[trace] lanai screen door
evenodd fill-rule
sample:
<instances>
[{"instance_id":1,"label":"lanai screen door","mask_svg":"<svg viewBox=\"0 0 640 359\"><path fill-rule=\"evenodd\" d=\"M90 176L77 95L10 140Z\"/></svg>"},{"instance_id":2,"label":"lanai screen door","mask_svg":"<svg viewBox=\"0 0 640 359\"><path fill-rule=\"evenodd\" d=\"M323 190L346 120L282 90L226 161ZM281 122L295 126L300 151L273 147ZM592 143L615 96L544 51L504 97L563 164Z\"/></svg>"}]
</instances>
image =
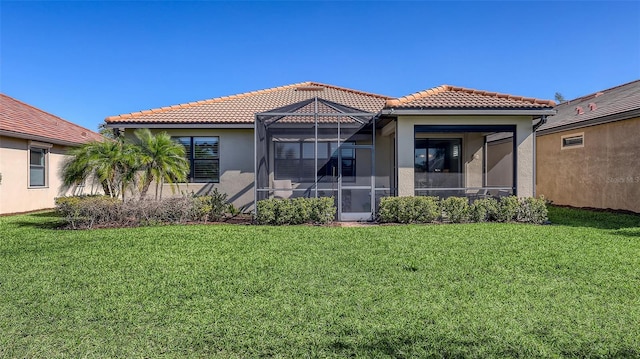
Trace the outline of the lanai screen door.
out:
<instances>
[{"instance_id":1,"label":"lanai screen door","mask_svg":"<svg viewBox=\"0 0 640 359\"><path fill-rule=\"evenodd\" d=\"M255 201L270 198L321 197L333 197L337 210L337 220L366 220L371 219L375 209L374 186L374 114L315 97L304 101L266 112L256 114L255 127Z\"/></svg>"}]
</instances>

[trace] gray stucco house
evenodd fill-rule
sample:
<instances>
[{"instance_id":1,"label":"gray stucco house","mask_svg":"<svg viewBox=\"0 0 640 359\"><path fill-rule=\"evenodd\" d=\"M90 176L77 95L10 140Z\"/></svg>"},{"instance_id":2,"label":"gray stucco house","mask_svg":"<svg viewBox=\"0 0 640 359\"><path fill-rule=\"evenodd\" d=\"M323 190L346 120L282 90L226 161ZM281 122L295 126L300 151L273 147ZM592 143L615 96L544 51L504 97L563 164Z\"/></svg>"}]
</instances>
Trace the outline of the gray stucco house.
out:
<instances>
[{"instance_id":1,"label":"gray stucco house","mask_svg":"<svg viewBox=\"0 0 640 359\"><path fill-rule=\"evenodd\" d=\"M534 126L555 112L551 101L444 85L399 98L391 97L314 82L305 82L246 93L109 117L105 120L108 127L128 137L137 128L165 131L186 147L191 167L189 183L182 187L189 192L201 192L213 187L225 192L236 206L250 210L257 200L273 197L330 196L335 198L339 220L365 220L373 217L379 197L426 195L445 196L507 193L525 197L534 195ZM504 166L506 175L498 180L489 179L487 159L491 156L486 138L493 135L506 137L512 154Z\"/></svg>"}]
</instances>

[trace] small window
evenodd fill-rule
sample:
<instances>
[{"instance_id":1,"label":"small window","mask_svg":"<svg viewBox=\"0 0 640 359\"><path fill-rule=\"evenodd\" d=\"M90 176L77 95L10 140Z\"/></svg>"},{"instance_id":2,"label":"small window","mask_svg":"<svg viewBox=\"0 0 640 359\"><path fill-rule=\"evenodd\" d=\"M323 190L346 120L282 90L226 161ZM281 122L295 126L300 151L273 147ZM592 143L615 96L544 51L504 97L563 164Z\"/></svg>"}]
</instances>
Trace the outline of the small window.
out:
<instances>
[{"instance_id":1,"label":"small window","mask_svg":"<svg viewBox=\"0 0 640 359\"><path fill-rule=\"evenodd\" d=\"M203 183L208 182L219 183L219 137L179 137L174 139L185 147L185 155L190 165L190 172L188 178L189 182Z\"/></svg>"},{"instance_id":2,"label":"small window","mask_svg":"<svg viewBox=\"0 0 640 359\"><path fill-rule=\"evenodd\" d=\"M578 134L574 134L563 136L561 138L561 147L562 149L573 148L579 148L584 147L584 136L583 132Z\"/></svg>"},{"instance_id":3,"label":"small window","mask_svg":"<svg viewBox=\"0 0 640 359\"><path fill-rule=\"evenodd\" d=\"M46 187L47 183L47 159L48 149L42 148L31 147L29 151L29 187Z\"/></svg>"}]
</instances>

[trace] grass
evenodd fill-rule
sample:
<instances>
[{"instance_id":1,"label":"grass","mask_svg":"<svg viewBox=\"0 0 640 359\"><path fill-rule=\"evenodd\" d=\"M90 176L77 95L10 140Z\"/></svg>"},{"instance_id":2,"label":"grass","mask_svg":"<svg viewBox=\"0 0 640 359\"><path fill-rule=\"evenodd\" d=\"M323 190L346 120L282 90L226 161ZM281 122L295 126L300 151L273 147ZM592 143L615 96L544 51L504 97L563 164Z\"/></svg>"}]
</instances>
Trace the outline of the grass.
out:
<instances>
[{"instance_id":1,"label":"grass","mask_svg":"<svg viewBox=\"0 0 640 359\"><path fill-rule=\"evenodd\" d=\"M0 357L358 357L540 357L544 358L575 357L614 358L640 357L640 217L551 207L550 217L554 225L492 224L381 226L354 228L292 226L284 227L216 225L212 226L174 226L84 231L53 230L59 218L47 213L0 218Z\"/></svg>"}]
</instances>

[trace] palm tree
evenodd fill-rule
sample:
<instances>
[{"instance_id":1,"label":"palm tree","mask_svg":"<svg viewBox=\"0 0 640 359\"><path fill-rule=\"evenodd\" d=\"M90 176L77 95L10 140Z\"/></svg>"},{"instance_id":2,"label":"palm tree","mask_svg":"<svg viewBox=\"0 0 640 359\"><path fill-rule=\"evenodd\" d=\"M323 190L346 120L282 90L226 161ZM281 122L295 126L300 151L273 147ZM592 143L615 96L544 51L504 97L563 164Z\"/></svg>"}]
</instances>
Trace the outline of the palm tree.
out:
<instances>
[{"instance_id":1,"label":"palm tree","mask_svg":"<svg viewBox=\"0 0 640 359\"><path fill-rule=\"evenodd\" d=\"M63 165L62 171L63 185L67 187L78 184L84 183L87 179L92 178L99 180L102 184L106 195L113 197L121 196L124 201L126 189L134 179L139 165L139 159L138 150L129 143L122 139L110 140L106 139L102 141L93 141L73 149L68 152L71 156Z\"/></svg>"},{"instance_id":2,"label":"palm tree","mask_svg":"<svg viewBox=\"0 0 640 359\"><path fill-rule=\"evenodd\" d=\"M134 134L138 141L137 143L140 165L139 169L143 171L140 195L141 199L145 197L152 182L155 181L155 199L161 198L162 194L162 189L161 185L165 182L171 184L172 191L174 189L173 184L186 181L189 170L189 162L185 156L185 148L180 144L172 140L170 136L165 132L154 135L147 128L135 130Z\"/></svg>"}]
</instances>

